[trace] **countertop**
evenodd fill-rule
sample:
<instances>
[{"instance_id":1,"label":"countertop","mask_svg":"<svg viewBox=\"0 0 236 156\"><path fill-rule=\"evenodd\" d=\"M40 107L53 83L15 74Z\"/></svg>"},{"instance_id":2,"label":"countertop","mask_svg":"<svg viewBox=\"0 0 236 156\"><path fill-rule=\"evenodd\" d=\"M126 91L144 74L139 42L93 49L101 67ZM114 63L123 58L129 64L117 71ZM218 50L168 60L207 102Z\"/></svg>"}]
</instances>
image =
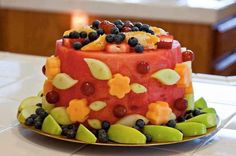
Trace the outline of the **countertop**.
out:
<instances>
[{"instance_id":1,"label":"countertop","mask_svg":"<svg viewBox=\"0 0 236 156\"><path fill-rule=\"evenodd\" d=\"M0 0L0 6L7 8L38 10L75 13L73 12L83 12L99 16L100 15L111 16L126 17L128 18L133 17L140 18L161 20L168 21L175 21L197 23L211 24L215 24L225 18L236 14L236 0L164 0L101 0Z\"/></svg>"},{"instance_id":2,"label":"countertop","mask_svg":"<svg viewBox=\"0 0 236 156\"><path fill-rule=\"evenodd\" d=\"M105 147L79 144L60 141L41 136L21 127L16 118L17 107L22 99L28 96L35 95L41 90L45 77L41 74L41 68L45 61L45 57L22 55L5 52L0 52L0 143L1 155L7 156L11 156L15 155L20 156L25 156L29 155L33 156L37 155L42 156L49 156L53 155L62 156L67 156L71 155L76 156L94 155L99 156L109 155L116 156L124 155L130 156L134 155L137 156L146 155L150 156L163 155L179 155L177 156L191 155L198 156L203 155L214 156L219 155L236 156L236 151L235 147L236 143L236 116L231 118L231 122L218 132L210 142L201 148L198 146L208 138L199 139L194 141L179 144L171 145L137 148ZM221 120L223 121L236 111L236 77L228 77L198 74L193 74L193 81L195 96L196 99L202 96L207 100L209 106L215 107Z\"/></svg>"}]
</instances>

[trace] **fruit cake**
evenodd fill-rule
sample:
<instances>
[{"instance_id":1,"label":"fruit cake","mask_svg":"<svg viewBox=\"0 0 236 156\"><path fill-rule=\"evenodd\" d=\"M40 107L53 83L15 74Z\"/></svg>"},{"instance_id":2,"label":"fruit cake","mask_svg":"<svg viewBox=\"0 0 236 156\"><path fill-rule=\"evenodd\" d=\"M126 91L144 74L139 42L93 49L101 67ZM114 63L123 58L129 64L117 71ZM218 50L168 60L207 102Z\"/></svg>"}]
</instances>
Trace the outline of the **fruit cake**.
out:
<instances>
[{"instance_id":1,"label":"fruit cake","mask_svg":"<svg viewBox=\"0 0 236 156\"><path fill-rule=\"evenodd\" d=\"M59 135L91 143L98 142L106 143L108 140L120 143L137 143L175 141L183 140L183 136L191 136L205 134L207 128L215 126L216 120L214 109L208 108L204 111L207 106L203 97L194 103L192 80L191 76L192 72L191 64L194 58L194 53L190 50L181 47L180 43L171 35L163 29L138 22L124 21L118 20L114 22L96 20L89 26L82 26L76 29L72 29L65 32L62 39L56 41L56 46L55 55L48 57L42 70L46 78L40 95L27 98L20 104L18 118L20 122L36 128L53 135Z\"/></svg>"}]
</instances>

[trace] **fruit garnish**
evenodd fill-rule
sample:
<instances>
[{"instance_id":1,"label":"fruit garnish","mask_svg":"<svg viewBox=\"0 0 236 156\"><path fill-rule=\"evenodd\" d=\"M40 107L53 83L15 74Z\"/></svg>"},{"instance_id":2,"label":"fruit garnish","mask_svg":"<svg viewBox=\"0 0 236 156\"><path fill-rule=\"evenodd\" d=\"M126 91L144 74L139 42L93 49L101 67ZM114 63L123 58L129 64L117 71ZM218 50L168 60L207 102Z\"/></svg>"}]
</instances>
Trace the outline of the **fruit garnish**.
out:
<instances>
[{"instance_id":1,"label":"fruit garnish","mask_svg":"<svg viewBox=\"0 0 236 156\"><path fill-rule=\"evenodd\" d=\"M61 135L62 130L60 126L59 125L51 115L48 115L44 120L42 126L42 131L49 134L54 135Z\"/></svg>"},{"instance_id":2,"label":"fruit garnish","mask_svg":"<svg viewBox=\"0 0 236 156\"><path fill-rule=\"evenodd\" d=\"M205 114L202 114L194 117L190 119L186 120L186 122L194 122L201 123L207 126L206 127L206 128L210 128L216 126L217 124L217 118L215 113L209 113Z\"/></svg>"},{"instance_id":3,"label":"fruit garnish","mask_svg":"<svg viewBox=\"0 0 236 156\"><path fill-rule=\"evenodd\" d=\"M124 32L130 32L132 29L130 27L124 26L126 27L123 27L121 31Z\"/></svg>"},{"instance_id":4,"label":"fruit garnish","mask_svg":"<svg viewBox=\"0 0 236 156\"><path fill-rule=\"evenodd\" d=\"M84 58L84 60L87 64L90 70L92 75L93 75L93 77L99 80L108 80L112 78L112 75L110 70L108 66L103 62L99 60L90 58Z\"/></svg>"},{"instance_id":5,"label":"fruit garnish","mask_svg":"<svg viewBox=\"0 0 236 156\"><path fill-rule=\"evenodd\" d=\"M95 88L93 84L89 82L85 82L81 85L80 89L82 93L83 94L87 96L89 96L93 94L94 94L95 90Z\"/></svg>"},{"instance_id":6,"label":"fruit garnish","mask_svg":"<svg viewBox=\"0 0 236 156\"><path fill-rule=\"evenodd\" d=\"M148 106L148 110L146 114L146 116L150 121L153 124L158 125L165 124L169 121L169 117L172 112L171 108L170 108L168 103L166 102L160 101L158 101L154 103L150 103Z\"/></svg>"},{"instance_id":7,"label":"fruit garnish","mask_svg":"<svg viewBox=\"0 0 236 156\"><path fill-rule=\"evenodd\" d=\"M80 124L80 125L77 131L76 135L76 139L82 141L89 143L95 143L97 139L95 135L87 129L84 125Z\"/></svg>"},{"instance_id":8,"label":"fruit garnish","mask_svg":"<svg viewBox=\"0 0 236 156\"><path fill-rule=\"evenodd\" d=\"M109 140L108 135L104 129L100 129L99 131L98 129L98 135L97 133L99 142L105 143L108 142L108 138Z\"/></svg>"},{"instance_id":9,"label":"fruit garnish","mask_svg":"<svg viewBox=\"0 0 236 156\"><path fill-rule=\"evenodd\" d=\"M80 50L82 47L83 46L81 42L74 42L73 44L73 48L76 50Z\"/></svg>"},{"instance_id":10,"label":"fruit garnish","mask_svg":"<svg viewBox=\"0 0 236 156\"><path fill-rule=\"evenodd\" d=\"M98 111L101 110L106 107L107 103L106 105L106 102L102 101L96 101L92 102L89 106L90 109L94 111Z\"/></svg>"},{"instance_id":11,"label":"fruit garnish","mask_svg":"<svg viewBox=\"0 0 236 156\"><path fill-rule=\"evenodd\" d=\"M175 67L175 71L179 74L180 78L178 82L177 81L177 86L182 87L187 87L191 84L192 80L191 76L191 72L187 64L181 63L177 63Z\"/></svg>"},{"instance_id":12,"label":"fruit garnish","mask_svg":"<svg viewBox=\"0 0 236 156\"><path fill-rule=\"evenodd\" d=\"M106 20L103 21L99 24L99 28L103 29L105 33L105 34L109 34L112 28L116 27L115 24L112 23Z\"/></svg>"},{"instance_id":13,"label":"fruit garnish","mask_svg":"<svg viewBox=\"0 0 236 156\"><path fill-rule=\"evenodd\" d=\"M67 112L69 115L71 121L74 122L83 122L87 119L89 112L90 114L90 109L87 105L87 100L85 99L74 99L69 102L69 106L66 108Z\"/></svg>"},{"instance_id":14,"label":"fruit garnish","mask_svg":"<svg viewBox=\"0 0 236 156\"><path fill-rule=\"evenodd\" d=\"M60 74L60 59L58 57L52 56L47 58L45 66L46 70L46 77L50 80L52 80L56 74L57 75L59 72Z\"/></svg>"},{"instance_id":15,"label":"fruit garnish","mask_svg":"<svg viewBox=\"0 0 236 156\"><path fill-rule=\"evenodd\" d=\"M132 83L130 86L130 87L133 92L138 94L147 92L147 88L144 86L140 84L136 83Z\"/></svg>"},{"instance_id":16,"label":"fruit garnish","mask_svg":"<svg viewBox=\"0 0 236 156\"><path fill-rule=\"evenodd\" d=\"M107 131L110 127L110 123L107 121L103 121L102 124L102 128Z\"/></svg>"},{"instance_id":17,"label":"fruit garnish","mask_svg":"<svg viewBox=\"0 0 236 156\"><path fill-rule=\"evenodd\" d=\"M140 144L144 144L146 143L146 139L145 135L144 135L139 131L135 129L124 125L116 124L115 125L111 125L111 126L108 131L108 133L109 139L115 142L120 143L126 143L135 144L139 143Z\"/></svg>"},{"instance_id":18,"label":"fruit garnish","mask_svg":"<svg viewBox=\"0 0 236 156\"><path fill-rule=\"evenodd\" d=\"M127 111L126 107L122 105L117 105L113 108L113 112L114 116L116 116L118 118L124 117L126 115Z\"/></svg>"},{"instance_id":19,"label":"fruit garnish","mask_svg":"<svg viewBox=\"0 0 236 156\"><path fill-rule=\"evenodd\" d=\"M101 35L103 36L100 36L95 40L89 43L81 48L82 51L100 51L105 49L106 41L105 42L106 35Z\"/></svg>"},{"instance_id":20,"label":"fruit garnish","mask_svg":"<svg viewBox=\"0 0 236 156\"><path fill-rule=\"evenodd\" d=\"M194 108L198 108L203 109L208 107L207 104L206 100L202 97L200 98L194 102Z\"/></svg>"},{"instance_id":21,"label":"fruit garnish","mask_svg":"<svg viewBox=\"0 0 236 156\"><path fill-rule=\"evenodd\" d=\"M83 26L81 27L69 30L64 32L63 36L69 36L70 33L74 31L78 32L78 33L83 31L88 33L93 32L94 32L96 31L88 26Z\"/></svg>"},{"instance_id":22,"label":"fruit garnish","mask_svg":"<svg viewBox=\"0 0 236 156\"><path fill-rule=\"evenodd\" d=\"M194 59L194 54L191 50L187 50L183 52L182 53L182 58L183 62L189 61L193 61Z\"/></svg>"},{"instance_id":23,"label":"fruit garnish","mask_svg":"<svg viewBox=\"0 0 236 156\"><path fill-rule=\"evenodd\" d=\"M46 94L46 98L47 102L54 104L58 102L60 97L58 93L57 92L52 90L53 91L51 91Z\"/></svg>"},{"instance_id":24,"label":"fruit garnish","mask_svg":"<svg viewBox=\"0 0 236 156\"><path fill-rule=\"evenodd\" d=\"M142 53L144 50L144 46L140 44L137 44L134 48L135 52L138 53Z\"/></svg>"},{"instance_id":25,"label":"fruit garnish","mask_svg":"<svg viewBox=\"0 0 236 156\"><path fill-rule=\"evenodd\" d=\"M75 85L78 81L79 80L75 80L68 75L69 74L64 73L60 73L58 74L53 78L52 82L53 86L54 86L58 89L62 89L63 90L68 89Z\"/></svg>"},{"instance_id":26,"label":"fruit garnish","mask_svg":"<svg viewBox=\"0 0 236 156\"><path fill-rule=\"evenodd\" d=\"M111 78L108 82L109 90L109 94L113 96L115 96L120 99L124 97L127 93L129 93L131 89L130 88L130 84L129 86L130 80L130 78L126 76L124 76L120 74L115 74L112 79Z\"/></svg>"},{"instance_id":27,"label":"fruit garnish","mask_svg":"<svg viewBox=\"0 0 236 156\"><path fill-rule=\"evenodd\" d=\"M194 122L184 122L182 123L177 123L176 128L182 132L184 136L196 136L206 134L207 130L205 125L200 123Z\"/></svg>"},{"instance_id":28,"label":"fruit garnish","mask_svg":"<svg viewBox=\"0 0 236 156\"><path fill-rule=\"evenodd\" d=\"M101 22L98 20L96 20L92 22L92 27L98 29Z\"/></svg>"},{"instance_id":29,"label":"fruit garnish","mask_svg":"<svg viewBox=\"0 0 236 156\"><path fill-rule=\"evenodd\" d=\"M116 122L116 124L120 124L132 127L134 126L137 120L142 119L146 125L149 121L146 117L145 117L139 114L129 114L131 115L127 115L122 118Z\"/></svg>"},{"instance_id":30,"label":"fruit garnish","mask_svg":"<svg viewBox=\"0 0 236 156\"><path fill-rule=\"evenodd\" d=\"M97 119L88 119L87 121L90 127L96 129L101 129L102 127L101 121Z\"/></svg>"},{"instance_id":31,"label":"fruit garnish","mask_svg":"<svg viewBox=\"0 0 236 156\"><path fill-rule=\"evenodd\" d=\"M147 126L144 126L143 132L146 134L151 135L153 143L154 142L172 142L179 141L183 140L183 134L178 130L174 128L165 126L149 125L145 125Z\"/></svg>"},{"instance_id":32,"label":"fruit garnish","mask_svg":"<svg viewBox=\"0 0 236 156\"><path fill-rule=\"evenodd\" d=\"M28 107L36 106L38 103L42 103L42 98L38 96L30 96L32 97L28 97L23 100L22 101L19 106L18 111L20 112L24 109Z\"/></svg>"},{"instance_id":33,"label":"fruit garnish","mask_svg":"<svg viewBox=\"0 0 236 156\"><path fill-rule=\"evenodd\" d=\"M192 93L188 94L185 94L184 97L188 102L188 105L187 110L193 110L194 108L194 94Z\"/></svg>"},{"instance_id":34,"label":"fruit garnish","mask_svg":"<svg viewBox=\"0 0 236 156\"><path fill-rule=\"evenodd\" d=\"M148 33L141 31L132 31L134 32L129 32L125 33L126 37L126 42L128 43L129 38L133 37L137 38L139 43L145 47L143 48L150 49L156 49L156 43L159 42L159 38L157 36L153 35L152 35L149 33Z\"/></svg>"},{"instance_id":35,"label":"fruit garnish","mask_svg":"<svg viewBox=\"0 0 236 156\"><path fill-rule=\"evenodd\" d=\"M65 107L55 107L57 108L53 108L50 112L51 115L57 122L58 123L62 125L68 125L73 123L70 119Z\"/></svg>"},{"instance_id":36,"label":"fruit garnish","mask_svg":"<svg viewBox=\"0 0 236 156\"><path fill-rule=\"evenodd\" d=\"M120 43L122 44L107 44L106 47L106 51L112 53L125 53L130 52L130 46L129 45L125 43Z\"/></svg>"},{"instance_id":37,"label":"fruit garnish","mask_svg":"<svg viewBox=\"0 0 236 156\"><path fill-rule=\"evenodd\" d=\"M187 109L188 105L188 101L183 98L179 98L175 100L174 104L174 108L180 111L185 111Z\"/></svg>"},{"instance_id":38,"label":"fruit garnish","mask_svg":"<svg viewBox=\"0 0 236 156\"><path fill-rule=\"evenodd\" d=\"M162 49L171 49L172 47L173 40L173 36L171 35L161 35L160 38L160 42L157 43L157 48Z\"/></svg>"},{"instance_id":39,"label":"fruit garnish","mask_svg":"<svg viewBox=\"0 0 236 156\"><path fill-rule=\"evenodd\" d=\"M166 126L170 127L175 128L176 124L176 121L174 120L169 120L166 124Z\"/></svg>"},{"instance_id":40,"label":"fruit garnish","mask_svg":"<svg viewBox=\"0 0 236 156\"><path fill-rule=\"evenodd\" d=\"M138 63L136 67L137 72L141 74L147 74L149 72L150 68L150 67L149 63L142 61Z\"/></svg>"},{"instance_id":41,"label":"fruit garnish","mask_svg":"<svg viewBox=\"0 0 236 156\"><path fill-rule=\"evenodd\" d=\"M152 74L151 77L156 79L160 81L162 84L167 85L173 85L177 83L180 79L180 77L178 73L174 70L170 69L162 69Z\"/></svg>"}]
</instances>

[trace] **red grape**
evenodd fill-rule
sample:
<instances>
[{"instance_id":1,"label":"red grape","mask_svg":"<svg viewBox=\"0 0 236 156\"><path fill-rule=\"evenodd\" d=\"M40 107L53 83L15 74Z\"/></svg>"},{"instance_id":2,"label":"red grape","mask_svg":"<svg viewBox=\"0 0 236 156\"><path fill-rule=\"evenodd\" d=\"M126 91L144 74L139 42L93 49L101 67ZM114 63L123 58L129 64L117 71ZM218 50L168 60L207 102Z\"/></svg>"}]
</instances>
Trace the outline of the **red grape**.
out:
<instances>
[{"instance_id":1,"label":"red grape","mask_svg":"<svg viewBox=\"0 0 236 156\"><path fill-rule=\"evenodd\" d=\"M176 99L174 103L174 108L180 111L183 111L187 109L188 104L187 100L186 100L183 98L178 98L180 99Z\"/></svg>"},{"instance_id":2,"label":"red grape","mask_svg":"<svg viewBox=\"0 0 236 156\"><path fill-rule=\"evenodd\" d=\"M85 82L81 85L81 89L80 87L82 94L83 94L87 96L89 96L93 94L94 94L95 90L95 88L93 84L89 82Z\"/></svg>"},{"instance_id":3,"label":"red grape","mask_svg":"<svg viewBox=\"0 0 236 156\"><path fill-rule=\"evenodd\" d=\"M51 91L46 94L46 99L48 103L52 103L53 104L58 102L59 100L59 94L55 91Z\"/></svg>"},{"instance_id":4,"label":"red grape","mask_svg":"<svg viewBox=\"0 0 236 156\"><path fill-rule=\"evenodd\" d=\"M194 59L194 54L191 50L187 50L187 51L182 52L182 58L184 62L189 61L193 61Z\"/></svg>"},{"instance_id":5,"label":"red grape","mask_svg":"<svg viewBox=\"0 0 236 156\"><path fill-rule=\"evenodd\" d=\"M46 70L45 64L42 68L42 72L45 76Z\"/></svg>"},{"instance_id":6,"label":"red grape","mask_svg":"<svg viewBox=\"0 0 236 156\"><path fill-rule=\"evenodd\" d=\"M142 62L138 63L136 69L138 73L143 74L147 74L149 72L150 68L150 66L147 62L141 61Z\"/></svg>"},{"instance_id":7,"label":"red grape","mask_svg":"<svg viewBox=\"0 0 236 156\"><path fill-rule=\"evenodd\" d=\"M114 116L118 117L119 118L120 118L126 115L127 111L126 107L122 105L117 105L113 108L113 112Z\"/></svg>"}]
</instances>

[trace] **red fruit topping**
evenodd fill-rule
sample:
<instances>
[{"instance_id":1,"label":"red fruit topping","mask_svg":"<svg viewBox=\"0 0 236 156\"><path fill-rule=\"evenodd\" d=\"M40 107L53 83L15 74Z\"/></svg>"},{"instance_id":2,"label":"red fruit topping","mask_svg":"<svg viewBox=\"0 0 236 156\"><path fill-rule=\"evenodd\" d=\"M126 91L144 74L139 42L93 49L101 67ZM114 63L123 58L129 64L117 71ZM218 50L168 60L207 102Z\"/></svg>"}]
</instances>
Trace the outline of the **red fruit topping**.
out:
<instances>
[{"instance_id":1,"label":"red fruit topping","mask_svg":"<svg viewBox=\"0 0 236 156\"><path fill-rule=\"evenodd\" d=\"M143 74L147 74L149 72L150 68L150 66L147 62L141 61L142 62L138 63L136 69L138 73Z\"/></svg>"},{"instance_id":2,"label":"red fruit topping","mask_svg":"<svg viewBox=\"0 0 236 156\"><path fill-rule=\"evenodd\" d=\"M112 28L117 26L114 25L116 24L114 24L106 20L102 21L99 25L99 28L103 29L105 33L105 34L109 34Z\"/></svg>"},{"instance_id":3,"label":"red fruit topping","mask_svg":"<svg viewBox=\"0 0 236 156\"><path fill-rule=\"evenodd\" d=\"M46 99L48 103L52 103L53 104L58 102L59 100L59 94L55 91L49 91L46 95Z\"/></svg>"},{"instance_id":4,"label":"red fruit topping","mask_svg":"<svg viewBox=\"0 0 236 156\"><path fill-rule=\"evenodd\" d=\"M42 68L42 72L45 76L46 69L45 64Z\"/></svg>"},{"instance_id":5,"label":"red fruit topping","mask_svg":"<svg viewBox=\"0 0 236 156\"><path fill-rule=\"evenodd\" d=\"M122 53L126 52L130 52L130 46L129 45L125 43L120 43L122 44L107 44L106 49L107 52L116 53L117 53L124 52Z\"/></svg>"},{"instance_id":6,"label":"red fruit topping","mask_svg":"<svg viewBox=\"0 0 236 156\"><path fill-rule=\"evenodd\" d=\"M125 27L133 27L134 26L132 22L130 21L125 21L124 24Z\"/></svg>"},{"instance_id":7,"label":"red fruit topping","mask_svg":"<svg viewBox=\"0 0 236 156\"><path fill-rule=\"evenodd\" d=\"M182 58L184 62L187 61L193 61L194 59L194 54L191 50L187 50L187 51L182 52Z\"/></svg>"},{"instance_id":8,"label":"red fruit topping","mask_svg":"<svg viewBox=\"0 0 236 156\"><path fill-rule=\"evenodd\" d=\"M160 49L171 49L172 48L173 36L171 35L161 35L160 38L160 42L157 43L157 47Z\"/></svg>"},{"instance_id":9,"label":"red fruit topping","mask_svg":"<svg viewBox=\"0 0 236 156\"><path fill-rule=\"evenodd\" d=\"M127 111L126 107L122 105L117 105L113 108L113 112L114 116L118 117L119 118L124 117L126 115Z\"/></svg>"},{"instance_id":10,"label":"red fruit topping","mask_svg":"<svg viewBox=\"0 0 236 156\"><path fill-rule=\"evenodd\" d=\"M90 95L94 94L95 90L95 88L93 84L89 82L84 82L81 86L80 91L81 89L82 94L87 95L85 96L90 96Z\"/></svg>"},{"instance_id":11,"label":"red fruit topping","mask_svg":"<svg viewBox=\"0 0 236 156\"><path fill-rule=\"evenodd\" d=\"M180 99L176 99L176 101L174 103L174 108L180 111L183 111L187 109L188 104L187 100L183 99L184 98L178 98Z\"/></svg>"},{"instance_id":12,"label":"red fruit topping","mask_svg":"<svg viewBox=\"0 0 236 156\"><path fill-rule=\"evenodd\" d=\"M132 29L129 27L126 26L122 28L122 32L130 32Z\"/></svg>"}]
</instances>

